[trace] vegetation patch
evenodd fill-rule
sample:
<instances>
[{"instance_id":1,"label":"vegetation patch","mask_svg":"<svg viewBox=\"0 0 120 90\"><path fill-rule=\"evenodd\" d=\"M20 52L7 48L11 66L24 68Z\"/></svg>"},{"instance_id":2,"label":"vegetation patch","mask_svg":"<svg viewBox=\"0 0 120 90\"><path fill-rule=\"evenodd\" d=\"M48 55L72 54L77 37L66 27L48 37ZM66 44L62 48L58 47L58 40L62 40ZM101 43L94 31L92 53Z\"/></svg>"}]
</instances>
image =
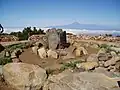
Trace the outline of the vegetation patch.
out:
<instances>
[{"instance_id":1,"label":"vegetation patch","mask_svg":"<svg viewBox=\"0 0 120 90\"><path fill-rule=\"evenodd\" d=\"M71 69L75 69L76 68L76 64L81 63L81 61L71 61L67 63L63 63L63 65L60 69L60 71L64 71L65 69L69 69L69 68Z\"/></svg>"}]
</instances>

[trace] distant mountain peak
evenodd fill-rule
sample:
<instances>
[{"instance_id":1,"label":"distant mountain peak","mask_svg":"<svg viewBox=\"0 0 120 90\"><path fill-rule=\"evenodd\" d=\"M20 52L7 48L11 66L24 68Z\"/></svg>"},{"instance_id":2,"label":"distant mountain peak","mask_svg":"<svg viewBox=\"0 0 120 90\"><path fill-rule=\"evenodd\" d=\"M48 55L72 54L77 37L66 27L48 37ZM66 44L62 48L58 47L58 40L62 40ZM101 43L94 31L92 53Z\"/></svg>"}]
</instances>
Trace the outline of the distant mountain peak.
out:
<instances>
[{"instance_id":1,"label":"distant mountain peak","mask_svg":"<svg viewBox=\"0 0 120 90\"><path fill-rule=\"evenodd\" d=\"M81 24L78 22L74 22L71 24Z\"/></svg>"},{"instance_id":2,"label":"distant mountain peak","mask_svg":"<svg viewBox=\"0 0 120 90\"><path fill-rule=\"evenodd\" d=\"M82 29L95 30L116 30L118 29L110 26L99 25L95 24L82 24L78 22L73 22L73 23L65 25L57 26L51 26L46 28L55 28L68 29Z\"/></svg>"}]
</instances>

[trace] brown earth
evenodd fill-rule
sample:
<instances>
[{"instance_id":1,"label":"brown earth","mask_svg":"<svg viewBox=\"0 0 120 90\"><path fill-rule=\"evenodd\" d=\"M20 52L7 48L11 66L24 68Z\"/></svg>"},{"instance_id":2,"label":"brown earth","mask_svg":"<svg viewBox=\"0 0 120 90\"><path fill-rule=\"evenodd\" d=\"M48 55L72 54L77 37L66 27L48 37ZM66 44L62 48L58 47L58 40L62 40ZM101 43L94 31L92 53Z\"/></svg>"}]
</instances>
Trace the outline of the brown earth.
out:
<instances>
[{"instance_id":1,"label":"brown earth","mask_svg":"<svg viewBox=\"0 0 120 90\"><path fill-rule=\"evenodd\" d=\"M88 56L78 57L75 59L64 60L60 59L53 59L49 58L48 60L48 58L44 59L40 59L38 55L36 55L33 53L31 48L25 50L24 51L20 56L20 60L25 63L36 64L42 67L43 68L48 69L46 68L55 69L59 69L61 67L61 63L63 63L74 60L79 60L84 58L88 58L86 57ZM98 49L88 47L87 50L89 55L90 54L94 54L98 52Z\"/></svg>"}]
</instances>

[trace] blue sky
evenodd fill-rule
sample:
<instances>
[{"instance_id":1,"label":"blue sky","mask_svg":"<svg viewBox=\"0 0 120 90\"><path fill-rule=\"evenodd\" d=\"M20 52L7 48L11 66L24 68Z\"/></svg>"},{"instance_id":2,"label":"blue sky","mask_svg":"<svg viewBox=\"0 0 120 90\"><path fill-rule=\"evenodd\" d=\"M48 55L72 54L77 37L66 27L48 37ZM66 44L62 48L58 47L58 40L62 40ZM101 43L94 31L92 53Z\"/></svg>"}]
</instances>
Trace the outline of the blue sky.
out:
<instances>
[{"instance_id":1,"label":"blue sky","mask_svg":"<svg viewBox=\"0 0 120 90\"><path fill-rule=\"evenodd\" d=\"M77 22L84 24L95 24L108 25L118 27L120 26L120 0L0 0L0 22L3 26L8 27L18 27L33 26L37 26L42 27L54 25L61 25Z\"/></svg>"}]
</instances>

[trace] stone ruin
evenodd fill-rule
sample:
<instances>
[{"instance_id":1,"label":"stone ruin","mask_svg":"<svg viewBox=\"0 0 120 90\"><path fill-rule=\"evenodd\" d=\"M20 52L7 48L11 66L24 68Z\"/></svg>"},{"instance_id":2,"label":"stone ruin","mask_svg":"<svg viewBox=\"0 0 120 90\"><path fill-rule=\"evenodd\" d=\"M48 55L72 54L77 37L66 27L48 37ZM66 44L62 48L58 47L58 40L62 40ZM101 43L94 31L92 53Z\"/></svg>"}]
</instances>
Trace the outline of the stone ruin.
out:
<instances>
[{"instance_id":1,"label":"stone ruin","mask_svg":"<svg viewBox=\"0 0 120 90\"><path fill-rule=\"evenodd\" d=\"M52 50L65 48L67 45L65 44L68 44L66 38L66 31L62 31L61 29L59 30L57 30L55 28L47 30L45 35L32 35L31 38L30 36L28 40L31 40L37 42L37 44L40 44L37 46L41 46L41 45L45 47L46 48L52 49Z\"/></svg>"},{"instance_id":2,"label":"stone ruin","mask_svg":"<svg viewBox=\"0 0 120 90\"><path fill-rule=\"evenodd\" d=\"M55 30L57 29L54 28L52 29L47 30L45 35L41 35L40 39L36 41L34 42L36 42L34 46L33 48L32 46L32 49L33 53L34 53L40 56L40 58L45 58L49 57L47 58L51 57L54 58L58 59L56 58L71 59L77 57L75 56L80 56L82 51L83 54L87 54L87 52L84 47L81 47L77 46L79 47L75 47L71 45L69 45L71 44L67 42L66 33L66 31L62 31L62 29Z\"/></svg>"},{"instance_id":3,"label":"stone ruin","mask_svg":"<svg viewBox=\"0 0 120 90\"><path fill-rule=\"evenodd\" d=\"M66 31L58 30L57 31L54 27L53 29L49 29L46 33L48 40L49 45L49 49L53 49L54 50L60 48L65 48L65 44L67 43L66 38Z\"/></svg>"}]
</instances>

